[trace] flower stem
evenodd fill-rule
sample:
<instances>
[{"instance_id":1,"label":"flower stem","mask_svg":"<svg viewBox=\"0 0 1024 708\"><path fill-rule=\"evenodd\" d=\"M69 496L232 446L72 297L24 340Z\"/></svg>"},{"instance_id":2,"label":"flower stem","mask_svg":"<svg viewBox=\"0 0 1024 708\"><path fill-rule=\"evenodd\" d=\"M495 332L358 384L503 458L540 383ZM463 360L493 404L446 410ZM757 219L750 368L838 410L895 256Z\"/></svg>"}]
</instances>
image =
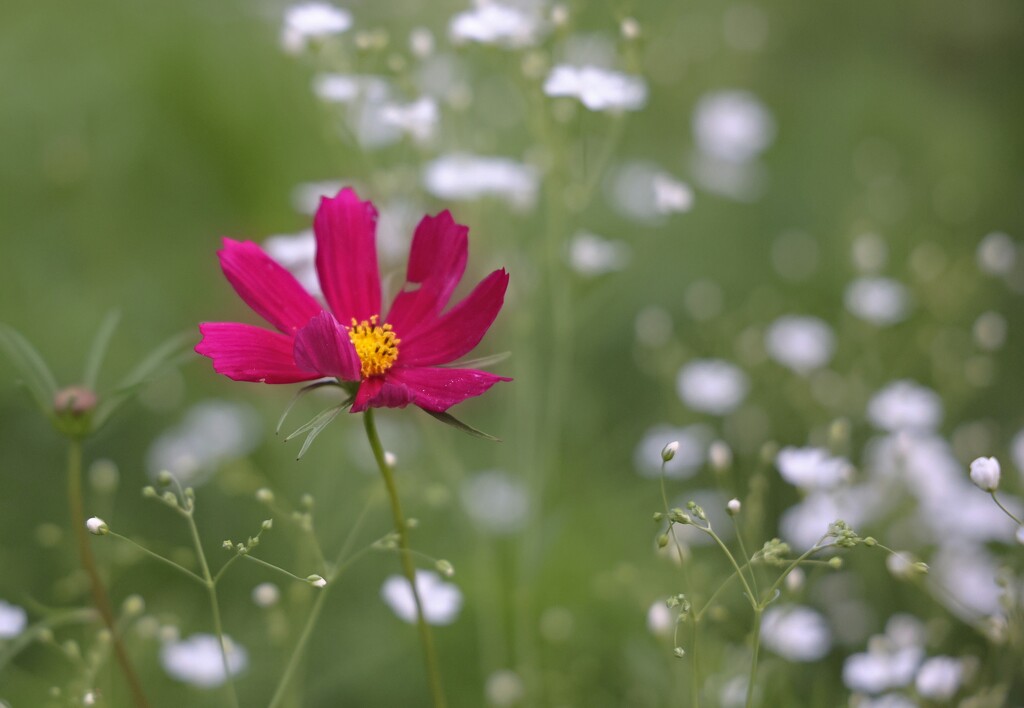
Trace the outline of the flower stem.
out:
<instances>
[{"instance_id":1,"label":"flower stem","mask_svg":"<svg viewBox=\"0 0 1024 708\"><path fill-rule=\"evenodd\" d=\"M752 657L747 689L746 702L746 707L751 708L753 703L759 654L761 622L763 610L759 605L755 610L755 616L753 628L752 643Z\"/></svg>"},{"instance_id":2,"label":"flower stem","mask_svg":"<svg viewBox=\"0 0 1024 708\"><path fill-rule=\"evenodd\" d=\"M423 650L426 670L435 708L445 708L446 702L442 686L438 660L430 628L425 619L421 599L416 586L414 569L408 543L408 526L401 507L396 484L390 467L386 462L383 448L376 429L372 409L367 409L364 414L364 421L367 437L385 484L391 505L404 574L410 585L417 612L417 626Z\"/></svg>"},{"instance_id":3,"label":"flower stem","mask_svg":"<svg viewBox=\"0 0 1024 708\"><path fill-rule=\"evenodd\" d=\"M993 500L1000 509L1008 516L1019 525L1024 525L1024 523L1019 519L1004 506L998 499L995 491L992 491L991 494Z\"/></svg>"},{"instance_id":4,"label":"flower stem","mask_svg":"<svg viewBox=\"0 0 1024 708\"><path fill-rule=\"evenodd\" d=\"M228 648L225 640L216 589L216 584L211 574L205 554L203 550L198 530L193 515L194 507L190 505L187 509L181 509L181 513L185 516L189 527L192 539L201 568L203 580L208 592L215 632L221 649L221 657L229 703L234 708L238 708L239 704L233 680L228 657Z\"/></svg>"},{"instance_id":5,"label":"flower stem","mask_svg":"<svg viewBox=\"0 0 1024 708\"><path fill-rule=\"evenodd\" d=\"M72 527L76 538L82 565L89 578L93 601L110 633L117 660L128 684L137 708L149 708L149 704L117 628L113 611L107 591L99 573L89 540L85 522L82 487L82 445L80 440L72 438L70 442L68 461L68 495Z\"/></svg>"}]
</instances>

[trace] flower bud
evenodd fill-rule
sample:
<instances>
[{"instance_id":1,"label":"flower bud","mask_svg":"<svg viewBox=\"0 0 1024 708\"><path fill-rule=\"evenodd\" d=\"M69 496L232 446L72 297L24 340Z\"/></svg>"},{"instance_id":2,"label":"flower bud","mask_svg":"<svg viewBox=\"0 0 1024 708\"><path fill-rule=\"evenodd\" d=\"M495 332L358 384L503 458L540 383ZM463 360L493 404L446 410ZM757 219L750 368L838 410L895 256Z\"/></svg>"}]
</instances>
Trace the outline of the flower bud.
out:
<instances>
[{"instance_id":1,"label":"flower bud","mask_svg":"<svg viewBox=\"0 0 1024 708\"><path fill-rule=\"evenodd\" d=\"M828 560L828 564L832 569L838 569L842 568L843 564L843 558L835 556Z\"/></svg>"},{"instance_id":2,"label":"flower bud","mask_svg":"<svg viewBox=\"0 0 1024 708\"><path fill-rule=\"evenodd\" d=\"M53 406L56 414L69 414L76 417L82 416L94 410L98 401L96 393L85 387L76 385L61 389L54 394Z\"/></svg>"},{"instance_id":3,"label":"flower bud","mask_svg":"<svg viewBox=\"0 0 1024 708\"><path fill-rule=\"evenodd\" d=\"M157 476L157 482L162 486L166 486L170 485L173 481L173 475L167 470L161 470Z\"/></svg>"},{"instance_id":4,"label":"flower bud","mask_svg":"<svg viewBox=\"0 0 1024 708\"><path fill-rule=\"evenodd\" d=\"M106 522L98 517L91 517L86 522L86 526L89 532L94 535L105 535L109 533L109 528Z\"/></svg>"},{"instance_id":5,"label":"flower bud","mask_svg":"<svg viewBox=\"0 0 1024 708\"><path fill-rule=\"evenodd\" d=\"M970 477L973 483L981 489L988 492L995 492L998 488L1000 480L1000 465L996 458L992 457L985 458L980 456L970 464Z\"/></svg>"},{"instance_id":6,"label":"flower bud","mask_svg":"<svg viewBox=\"0 0 1024 708\"><path fill-rule=\"evenodd\" d=\"M384 455L385 464L390 468L394 468L397 463L397 458L395 454L385 450Z\"/></svg>"},{"instance_id":7,"label":"flower bud","mask_svg":"<svg viewBox=\"0 0 1024 708\"><path fill-rule=\"evenodd\" d=\"M455 574L454 568L450 562L444 559L440 559L435 562L435 567L440 573L446 577L451 577Z\"/></svg>"},{"instance_id":8,"label":"flower bud","mask_svg":"<svg viewBox=\"0 0 1024 708\"><path fill-rule=\"evenodd\" d=\"M662 534L657 537L657 544L659 548L665 548L669 542L669 538L667 532L666 534Z\"/></svg>"},{"instance_id":9,"label":"flower bud","mask_svg":"<svg viewBox=\"0 0 1024 708\"><path fill-rule=\"evenodd\" d=\"M919 561L914 563L913 563L912 567L915 573L922 574L929 574L929 566L923 562Z\"/></svg>"},{"instance_id":10,"label":"flower bud","mask_svg":"<svg viewBox=\"0 0 1024 708\"><path fill-rule=\"evenodd\" d=\"M685 654L685 650L680 646L675 647L673 652L675 657L680 658L684 658Z\"/></svg>"},{"instance_id":11,"label":"flower bud","mask_svg":"<svg viewBox=\"0 0 1024 708\"><path fill-rule=\"evenodd\" d=\"M261 530L270 530L273 525L273 519L265 519L261 524Z\"/></svg>"},{"instance_id":12,"label":"flower bud","mask_svg":"<svg viewBox=\"0 0 1024 708\"><path fill-rule=\"evenodd\" d=\"M736 516L740 512L741 508L741 502L735 498L730 500L727 504L727 509L728 513L732 516Z\"/></svg>"},{"instance_id":13,"label":"flower bud","mask_svg":"<svg viewBox=\"0 0 1024 708\"><path fill-rule=\"evenodd\" d=\"M679 441L672 441L664 447L661 453L662 460L667 463L673 459L678 451L679 445Z\"/></svg>"},{"instance_id":14,"label":"flower bud","mask_svg":"<svg viewBox=\"0 0 1024 708\"><path fill-rule=\"evenodd\" d=\"M307 577L306 580L309 584L317 588L322 588L327 585L327 581L321 576L316 574L312 574Z\"/></svg>"}]
</instances>

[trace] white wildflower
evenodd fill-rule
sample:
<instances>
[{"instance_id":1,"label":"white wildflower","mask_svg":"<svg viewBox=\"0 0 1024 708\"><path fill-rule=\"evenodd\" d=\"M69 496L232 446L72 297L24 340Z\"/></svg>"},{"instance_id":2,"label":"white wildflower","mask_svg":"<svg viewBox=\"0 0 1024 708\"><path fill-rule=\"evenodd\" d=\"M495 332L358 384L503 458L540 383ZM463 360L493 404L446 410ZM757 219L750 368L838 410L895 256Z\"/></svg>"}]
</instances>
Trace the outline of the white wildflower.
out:
<instances>
[{"instance_id":1,"label":"white wildflower","mask_svg":"<svg viewBox=\"0 0 1024 708\"><path fill-rule=\"evenodd\" d=\"M909 292L904 285L893 279L881 277L861 277L849 284L844 294L844 302L847 309L856 316L875 325L882 326L892 325L906 318L909 308Z\"/></svg>"},{"instance_id":2,"label":"white wildflower","mask_svg":"<svg viewBox=\"0 0 1024 708\"><path fill-rule=\"evenodd\" d=\"M416 143L423 144L430 141L435 134L439 118L439 110L435 100L428 97L423 97L409 104L389 104L382 107L380 115L383 122L396 128L413 138Z\"/></svg>"},{"instance_id":3,"label":"white wildflower","mask_svg":"<svg viewBox=\"0 0 1024 708\"><path fill-rule=\"evenodd\" d=\"M749 380L745 373L738 367L726 361L715 359L693 360L683 366L677 377L677 391L684 404L696 411L718 415L725 415L736 409L745 398L749 388Z\"/></svg>"},{"instance_id":4,"label":"white wildflower","mask_svg":"<svg viewBox=\"0 0 1024 708\"><path fill-rule=\"evenodd\" d=\"M202 688L214 688L223 684L226 680L221 650L217 637L209 634L196 634L184 640L167 642L162 647L160 657L164 669L173 679ZM224 641L227 652L227 665L232 676L242 672L248 665L248 655L246 650L225 635Z\"/></svg>"},{"instance_id":5,"label":"white wildflower","mask_svg":"<svg viewBox=\"0 0 1024 708\"><path fill-rule=\"evenodd\" d=\"M18 636L25 628L27 624L27 612L21 607L8 603L4 600L0 600L0 639L8 639Z\"/></svg>"},{"instance_id":6,"label":"white wildflower","mask_svg":"<svg viewBox=\"0 0 1024 708\"><path fill-rule=\"evenodd\" d=\"M301 52L306 46L309 40L343 33L352 26L352 17L349 12L324 2L306 2L289 7L285 12L281 38L282 47L291 54Z\"/></svg>"},{"instance_id":7,"label":"white wildflower","mask_svg":"<svg viewBox=\"0 0 1024 708\"><path fill-rule=\"evenodd\" d=\"M769 355L778 362L800 374L806 374L827 364L832 357L835 347L835 335L827 323L815 317L790 315L778 318L769 327L765 336L765 346Z\"/></svg>"},{"instance_id":8,"label":"white wildflower","mask_svg":"<svg viewBox=\"0 0 1024 708\"><path fill-rule=\"evenodd\" d=\"M502 199L514 207L522 209L531 208L536 200L539 184L539 173L534 167L504 157L489 157L460 153L455 153L437 158L426 165L423 172L423 182L427 191L438 198L456 201L470 201L490 196Z\"/></svg>"},{"instance_id":9,"label":"white wildflower","mask_svg":"<svg viewBox=\"0 0 1024 708\"><path fill-rule=\"evenodd\" d=\"M705 95L698 102L694 110L693 123L694 136L700 151L718 159L731 163L745 163L753 160L772 143L775 133L775 125L771 114L754 95L746 91L726 90Z\"/></svg>"},{"instance_id":10,"label":"white wildflower","mask_svg":"<svg viewBox=\"0 0 1024 708\"><path fill-rule=\"evenodd\" d=\"M826 655L831 645L831 633L824 617L815 610L804 606L792 605L790 606L772 606L764 613L762 621L762 640L766 648L790 661L805 662L817 661Z\"/></svg>"},{"instance_id":11,"label":"white wildflower","mask_svg":"<svg viewBox=\"0 0 1024 708\"><path fill-rule=\"evenodd\" d=\"M952 698L959 688L963 675L963 665L961 661L955 658L947 656L937 656L928 659L921 665L916 676L915 685L919 694L924 698L935 701L947 701Z\"/></svg>"},{"instance_id":12,"label":"white wildflower","mask_svg":"<svg viewBox=\"0 0 1024 708\"><path fill-rule=\"evenodd\" d=\"M449 34L453 43L457 44L474 42L515 49L531 46L539 40L545 29L542 19L538 14L510 5L486 0L478 0L475 7L471 10L454 15L449 25Z\"/></svg>"},{"instance_id":13,"label":"white wildflower","mask_svg":"<svg viewBox=\"0 0 1024 708\"><path fill-rule=\"evenodd\" d=\"M900 380L891 383L875 394L869 401L867 415L872 424L881 429L893 432L902 431L931 431L938 427L942 420L943 412L941 399L935 391L908 380Z\"/></svg>"},{"instance_id":14,"label":"white wildflower","mask_svg":"<svg viewBox=\"0 0 1024 708\"><path fill-rule=\"evenodd\" d=\"M553 68L545 81L543 89L548 96L577 98L587 109L594 111L632 111L641 109L645 105L647 97L647 86L643 78L593 66L584 66L558 65Z\"/></svg>"},{"instance_id":15,"label":"white wildflower","mask_svg":"<svg viewBox=\"0 0 1024 708\"><path fill-rule=\"evenodd\" d=\"M970 467L970 477L972 482L981 489L988 492L994 492L999 488L1001 470L998 460L993 457L980 457L971 462Z\"/></svg>"},{"instance_id":16,"label":"white wildflower","mask_svg":"<svg viewBox=\"0 0 1024 708\"><path fill-rule=\"evenodd\" d=\"M628 245L620 241L607 240L591 233L579 232L570 240L568 259L571 266L577 273L586 276L593 277L623 269L629 262L631 253Z\"/></svg>"},{"instance_id":17,"label":"white wildflower","mask_svg":"<svg viewBox=\"0 0 1024 708\"><path fill-rule=\"evenodd\" d=\"M992 232L985 236L979 244L976 255L979 270L991 275L1004 275L1012 272L1016 262L1017 254L1017 246L1007 234L1000 232Z\"/></svg>"},{"instance_id":18,"label":"white wildflower","mask_svg":"<svg viewBox=\"0 0 1024 708\"><path fill-rule=\"evenodd\" d=\"M474 475L463 481L460 487L460 499L467 514L480 526L496 534L509 534L520 530L524 525L529 515L530 507L529 495L522 480L501 470L489 470Z\"/></svg>"},{"instance_id":19,"label":"white wildflower","mask_svg":"<svg viewBox=\"0 0 1024 708\"><path fill-rule=\"evenodd\" d=\"M435 625L447 625L455 621L461 609L463 599L461 591L453 584L443 581L435 571L416 570L416 587L422 603L425 621ZM381 589L381 597L399 618L409 623L416 623L416 609L415 600L407 579L403 576L393 575L386 580Z\"/></svg>"},{"instance_id":20,"label":"white wildflower","mask_svg":"<svg viewBox=\"0 0 1024 708\"><path fill-rule=\"evenodd\" d=\"M86 522L86 527L91 534L96 535L105 535L109 533L109 528L106 522L102 519L98 517L90 517Z\"/></svg>"},{"instance_id":21,"label":"white wildflower","mask_svg":"<svg viewBox=\"0 0 1024 708\"><path fill-rule=\"evenodd\" d=\"M788 446L781 449L776 456L775 464L784 480L790 484L806 489L824 489L834 487L850 478L851 464L845 459L831 456L825 448L809 447L798 448Z\"/></svg>"}]
</instances>

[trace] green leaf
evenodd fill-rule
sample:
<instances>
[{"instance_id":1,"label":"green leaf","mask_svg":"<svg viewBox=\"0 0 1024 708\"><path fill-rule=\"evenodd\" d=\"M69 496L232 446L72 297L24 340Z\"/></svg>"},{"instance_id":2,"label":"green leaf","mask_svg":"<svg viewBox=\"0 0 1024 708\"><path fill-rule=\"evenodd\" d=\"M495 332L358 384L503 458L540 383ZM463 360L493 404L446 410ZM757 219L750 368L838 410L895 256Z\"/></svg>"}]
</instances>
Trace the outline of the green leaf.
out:
<instances>
[{"instance_id":1,"label":"green leaf","mask_svg":"<svg viewBox=\"0 0 1024 708\"><path fill-rule=\"evenodd\" d=\"M101 397L94 418L94 428L99 429L117 409L134 395L137 390L150 381L166 367L175 366L188 359L191 355L192 346L195 340L195 333L190 330L171 337L156 348L134 368L128 374L113 391Z\"/></svg>"},{"instance_id":2,"label":"green leaf","mask_svg":"<svg viewBox=\"0 0 1024 708\"><path fill-rule=\"evenodd\" d=\"M304 441L296 458L298 461L302 458L318 435L347 407L343 405L331 410L330 414L311 428L309 433Z\"/></svg>"},{"instance_id":3,"label":"green leaf","mask_svg":"<svg viewBox=\"0 0 1024 708\"><path fill-rule=\"evenodd\" d=\"M57 381L41 356L36 350L19 332L5 324L0 324L0 349L6 352L18 376L45 415L52 417L54 396L57 390Z\"/></svg>"},{"instance_id":4,"label":"green leaf","mask_svg":"<svg viewBox=\"0 0 1024 708\"><path fill-rule=\"evenodd\" d=\"M280 417L275 429L275 435L279 434L282 427L287 417L300 398L312 391L327 386L342 386L335 379L323 380L314 382L303 387L296 392L284 410ZM346 402L350 404L351 400Z\"/></svg>"},{"instance_id":5,"label":"green leaf","mask_svg":"<svg viewBox=\"0 0 1024 708\"><path fill-rule=\"evenodd\" d=\"M112 310L105 317L95 335L87 358L82 381L83 385L95 392L100 369L108 349L111 338L120 320L120 313L116 310Z\"/></svg>"},{"instance_id":6,"label":"green leaf","mask_svg":"<svg viewBox=\"0 0 1024 708\"><path fill-rule=\"evenodd\" d=\"M441 422L453 427L472 436L496 442L502 442L499 438L479 430L457 419L447 412L443 412L425 411L430 415Z\"/></svg>"},{"instance_id":7,"label":"green leaf","mask_svg":"<svg viewBox=\"0 0 1024 708\"><path fill-rule=\"evenodd\" d=\"M289 442L299 436L317 426L325 419L331 420L343 409L348 405L343 403L333 407L323 410L311 419L284 438L284 442Z\"/></svg>"},{"instance_id":8,"label":"green leaf","mask_svg":"<svg viewBox=\"0 0 1024 708\"><path fill-rule=\"evenodd\" d=\"M462 368L481 368L488 367L506 360L511 356L511 351L506 351L500 353L488 356L465 360L444 365L445 367Z\"/></svg>"}]
</instances>

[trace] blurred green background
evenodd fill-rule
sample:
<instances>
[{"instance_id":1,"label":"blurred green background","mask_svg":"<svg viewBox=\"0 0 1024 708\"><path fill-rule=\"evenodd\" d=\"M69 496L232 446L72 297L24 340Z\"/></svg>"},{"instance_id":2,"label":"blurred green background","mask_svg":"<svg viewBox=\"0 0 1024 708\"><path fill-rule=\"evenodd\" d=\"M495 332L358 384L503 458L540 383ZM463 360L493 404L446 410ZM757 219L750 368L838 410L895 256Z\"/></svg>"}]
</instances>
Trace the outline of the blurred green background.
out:
<instances>
[{"instance_id":1,"label":"blurred green background","mask_svg":"<svg viewBox=\"0 0 1024 708\"><path fill-rule=\"evenodd\" d=\"M401 446L386 436L415 436L418 444L401 462L400 484L410 514L420 519L415 545L453 562L466 607L454 625L436 631L452 705L484 705L484 682L497 669L514 668L525 678L528 706L685 706L679 662L645 627L645 611L658 598L687 589L674 569L652 553L650 513L661 506L656 481L636 476L632 457L644 430L657 423L709 422L738 456L729 488L743 496L765 441L801 444L837 416L853 421L855 447L868 436L862 411L871 392L894 378L912 378L941 392L946 407L945 433L962 420L984 420L993 446L985 454L1004 455L1012 435L1024 425L1021 273L1009 286L977 274L977 243L989 232L1024 233L1024 6L1015 0L743 4L710 1L570 4L571 31L605 32L614 41L624 16L638 19L643 35L629 51L632 68L648 78L647 109L629 117L615 159L651 160L687 181L694 150L690 116L700 95L724 87L753 91L774 117L778 135L761 159L768 178L761 198L742 203L696 188L696 206L655 225L634 225L600 197L584 212L565 216L565 234L545 235L551 202L525 214L494 201L448 205L423 194L415 176L421 153L404 143L368 157L338 134L335 115L310 91L313 63L280 51L282 4L184 1L7 3L0 9L0 321L19 329L48 360L61 382L75 383L93 333L108 310L120 309L122 320L100 382L106 384L171 335L204 320L254 320L221 276L214 253L222 235L256 240L309 228L309 218L293 209L291 191L301 182L342 179L409 197L431 212L450 207L471 228L470 276L508 263L513 281L505 310L478 351L513 353L496 371L518 377L455 413L505 440L498 446L461 436L414 410L383 412L385 446ZM316 497L316 525L327 554L333 553L380 482L358 468L359 421L342 416L301 460L271 431L291 392L284 388L238 385L216 375L199 357L146 391L86 447L87 460L112 459L120 471L120 488L86 504L124 534L168 553L188 545L185 527L169 511L140 497L150 443L193 403L212 397L253 405L267 434L248 458L232 461L200 490L198 518L209 553L220 563L222 540L254 534L266 513L252 492L265 485L295 505L303 492ZM67 528L63 444L16 386L13 374L0 374L0 597L41 614L44 607L73 606L85 601ZM377 598L383 578L399 569L394 557L373 553L336 587L312 642L302 693L309 706L426 705L415 634ZM845 393L833 407L808 397L804 382L766 361L746 363L757 413L721 420L686 411L675 394L675 371L694 356L737 359L739 333L792 311L823 317L841 338L832 368L847 378ZM537 141L527 118L543 97L521 76L522 53L474 47L455 50L480 100L449 121L430 155L465 149L521 157ZM313 590L282 582L283 602L271 612L253 607L248 591L268 574L241 563L222 589L227 632L250 650L250 669L238 681L242 705L264 705L306 611ZM180 626L183 635L210 631L202 593L114 541L97 543L116 600L139 593L149 612ZM842 310L844 284L855 276L849 250L857 234L880 233L889 247L888 274L913 288L914 314L906 322L881 330L855 320ZM498 467L543 484L527 532L496 538L477 529L459 508L458 483L468 472ZM404 54L411 27L430 27L444 51L448 19L462 3L351 2L357 28L387 30L391 47L383 53L350 51L352 71L381 72L389 52ZM837 705L845 702L841 650L820 664L785 665L769 658L763 670L767 705ZM949 641L986 660L990 649L919 589L893 584L880 555L851 559L867 588L888 588L873 600L882 619L898 609L947 623ZM628 269L589 281L561 265L538 262L547 238L564 238L582 227L624 241L633 249ZM46 705L47 690L68 677L68 667L47 647L33 647L0 674L0 695L17 707ZM563 284L572 305L571 366L558 380L549 377L545 321L550 317L549 284L537 283L548 267L565 269ZM175 683L159 669L157 641L130 639L141 673L157 705L222 706L220 694ZM972 322L982 310L999 310L1007 318L1007 345L990 360L991 375L980 386L962 376ZM613 129L613 119L579 109L558 128L569 164L584 173ZM772 266L772 244L785 232L804 232L818 249L818 268L804 280L782 279ZM730 646L742 645L747 619L738 592L710 631L708 666L728 666ZM299 533L280 522L267 536L260 554L304 576L312 560ZM663 308L676 323L669 344L650 351L636 343L633 319L647 306ZM757 51L740 51L726 41L729 18L753 8L767 21L767 34ZM721 313L701 321L686 306L684 294L694 281L708 279L720 286ZM765 541L775 532L775 518L798 497L774 476L760 528L750 532ZM707 549L687 583L707 594L726 567ZM942 255L937 277L920 278L908 264L923 243ZM388 532L388 512L376 496L365 541ZM495 105L525 105L520 122L495 125ZM112 705L126 705L117 676L102 675ZM557 385L564 413L554 420L546 396L536 396ZM62 542L40 543L41 525L64 528ZM292 415L296 425L320 409L305 400ZM813 693L789 698L787 686L813 681ZM711 485L710 470L688 484Z\"/></svg>"}]
</instances>

